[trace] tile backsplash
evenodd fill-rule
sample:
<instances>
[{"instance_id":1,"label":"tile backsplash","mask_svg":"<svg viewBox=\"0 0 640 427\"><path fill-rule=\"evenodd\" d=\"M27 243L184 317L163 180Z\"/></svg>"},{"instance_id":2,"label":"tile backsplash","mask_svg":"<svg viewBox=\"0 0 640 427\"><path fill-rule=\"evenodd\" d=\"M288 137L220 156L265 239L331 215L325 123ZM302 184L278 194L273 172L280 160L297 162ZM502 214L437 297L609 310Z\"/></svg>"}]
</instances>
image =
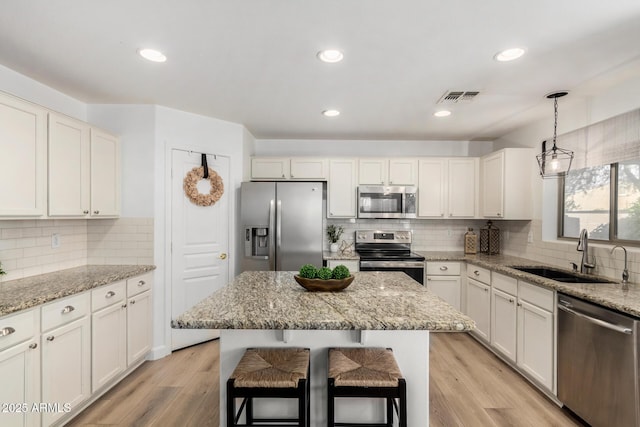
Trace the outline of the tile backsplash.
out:
<instances>
[{"instance_id":1,"label":"tile backsplash","mask_svg":"<svg viewBox=\"0 0 640 427\"><path fill-rule=\"evenodd\" d=\"M0 261L7 274L1 277L3 281L17 279L87 264L153 264L153 218L120 218L118 219L88 219L0 220ZM59 243L59 247L52 247L52 237L55 234Z\"/></svg>"}]
</instances>

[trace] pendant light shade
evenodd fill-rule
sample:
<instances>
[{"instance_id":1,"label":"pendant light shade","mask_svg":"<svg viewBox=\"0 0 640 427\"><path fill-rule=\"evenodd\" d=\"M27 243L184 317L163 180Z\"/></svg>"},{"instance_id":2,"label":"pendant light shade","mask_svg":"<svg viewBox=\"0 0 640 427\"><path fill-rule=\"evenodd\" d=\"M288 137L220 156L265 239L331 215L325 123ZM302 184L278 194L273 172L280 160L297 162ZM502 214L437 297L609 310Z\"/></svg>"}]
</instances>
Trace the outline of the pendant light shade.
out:
<instances>
[{"instance_id":1,"label":"pendant light shade","mask_svg":"<svg viewBox=\"0 0 640 427\"><path fill-rule=\"evenodd\" d=\"M574 155L573 151L568 150L557 147L556 143L557 135L558 107L558 98L567 95L566 91L550 93L547 98L554 100L554 131L551 149L547 149L547 141L542 141L542 152L536 156L539 167L541 178L552 178L556 179L564 176L569 172Z\"/></svg>"}]
</instances>

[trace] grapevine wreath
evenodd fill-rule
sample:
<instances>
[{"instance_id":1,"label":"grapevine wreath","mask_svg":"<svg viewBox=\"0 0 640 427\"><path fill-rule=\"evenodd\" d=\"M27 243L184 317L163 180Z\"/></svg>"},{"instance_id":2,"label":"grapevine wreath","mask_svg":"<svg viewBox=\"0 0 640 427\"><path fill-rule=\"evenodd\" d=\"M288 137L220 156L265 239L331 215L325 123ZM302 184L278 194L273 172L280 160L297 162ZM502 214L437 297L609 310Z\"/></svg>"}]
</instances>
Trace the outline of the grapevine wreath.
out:
<instances>
[{"instance_id":1,"label":"grapevine wreath","mask_svg":"<svg viewBox=\"0 0 640 427\"><path fill-rule=\"evenodd\" d=\"M205 166L194 167L185 177L183 183L185 194L193 203L199 206L210 206L216 203L222 196L224 192L224 186L222 178L212 169L207 167L205 163ZM202 179L208 179L210 184L210 190L208 194L203 194L198 192L197 183ZM205 167L207 168L208 172L207 176L204 175Z\"/></svg>"}]
</instances>

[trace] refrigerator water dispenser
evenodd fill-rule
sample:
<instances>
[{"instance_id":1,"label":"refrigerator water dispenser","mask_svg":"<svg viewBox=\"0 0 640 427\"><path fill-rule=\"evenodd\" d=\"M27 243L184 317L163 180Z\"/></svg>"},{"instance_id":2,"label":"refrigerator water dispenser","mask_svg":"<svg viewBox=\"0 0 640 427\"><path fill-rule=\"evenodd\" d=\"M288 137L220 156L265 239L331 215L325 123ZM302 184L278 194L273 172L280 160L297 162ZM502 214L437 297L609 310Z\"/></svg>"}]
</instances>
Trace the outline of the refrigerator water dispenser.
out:
<instances>
[{"instance_id":1,"label":"refrigerator water dispenser","mask_svg":"<svg viewBox=\"0 0 640 427\"><path fill-rule=\"evenodd\" d=\"M267 259L269 254L269 227L245 227L245 257L258 257L263 259Z\"/></svg>"}]
</instances>

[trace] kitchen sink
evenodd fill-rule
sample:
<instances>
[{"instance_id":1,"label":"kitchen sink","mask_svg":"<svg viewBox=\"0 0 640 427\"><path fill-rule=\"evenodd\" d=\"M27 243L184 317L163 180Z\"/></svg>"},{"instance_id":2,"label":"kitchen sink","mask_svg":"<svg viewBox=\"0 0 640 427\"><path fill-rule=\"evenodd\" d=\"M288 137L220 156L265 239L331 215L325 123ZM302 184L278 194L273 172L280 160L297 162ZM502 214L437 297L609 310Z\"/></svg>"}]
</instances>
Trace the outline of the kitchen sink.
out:
<instances>
[{"instance_id":1,"label":"kitchen sink","mask_svg":"<svg viewBox=\"0 0 640 427\"><path fill-rule=\"evenodd\" d=\"M575 273L547 267L534 267L510 266L510 268L556 281L568 283L616 283L616 282L594 277L589 277Z\"/></svg>"}]
</instances>

